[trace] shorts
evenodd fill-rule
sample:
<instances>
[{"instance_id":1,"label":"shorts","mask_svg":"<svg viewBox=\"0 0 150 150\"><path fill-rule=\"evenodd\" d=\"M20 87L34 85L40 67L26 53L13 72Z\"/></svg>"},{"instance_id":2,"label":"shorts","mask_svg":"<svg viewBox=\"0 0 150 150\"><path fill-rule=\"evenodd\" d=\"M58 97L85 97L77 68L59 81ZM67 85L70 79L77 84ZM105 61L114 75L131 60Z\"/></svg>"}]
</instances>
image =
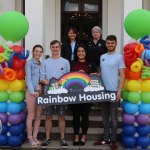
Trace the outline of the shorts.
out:
<instances>
[{"instance_id":1,"label":"shorts","mask_svg":"<svg viewBox=\"0 0 150 150\"><path fill-rule=\"evenodd\" d=\"M51 106L45 106L45 111L46 115L54 115L55 114L64 116L66 111L66 106L64 105L55 105Z\"/></svg>"}]
</instances>

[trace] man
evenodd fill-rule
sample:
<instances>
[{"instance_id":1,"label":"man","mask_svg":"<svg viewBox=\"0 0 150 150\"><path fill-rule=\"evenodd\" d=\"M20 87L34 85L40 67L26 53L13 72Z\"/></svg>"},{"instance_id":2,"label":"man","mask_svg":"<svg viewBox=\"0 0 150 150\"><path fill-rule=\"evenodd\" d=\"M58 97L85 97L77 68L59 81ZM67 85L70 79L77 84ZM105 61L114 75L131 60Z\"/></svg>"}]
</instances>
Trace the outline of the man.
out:
<instances>
[{"instance_id":1,"label":"man","mask_svg":"<svg viewBox=\"0 0 150 150\"><path fill-rule=\"evenodd\" d=\"M118 148L118 146L116 142L116 138L118 125L118 109L119 101L121 96L121 92L124 84L125 76L125 66L123 58L120 54L115 51L116 50L117 42L116 36L112 35L108 35L106 39L106 46L108 50L108 52L107 53L102 55L100 59L100 70L101 78L105 87L106 87L106 91L111 91L116 92L117 99L116 102L113 103L109 102L104 102L101 104L103 121L104 131L104 135L103 140L98 141L93 145L98 145L111 144L111 146L113 150L117 150ZM110 134L110 127L111 129L111 137ZM110 116L111 122L109 119Z\"/></svg>"},{"instance_id":2,"label":"man","mask_svg":"<svg viewBox=\"0 0 150 150\"><path fill-rule=\"evenodd\" d=\"M50 48L52 55L52 56L44 61L43 62L41 66L40 75L40 80L45 86L49 84L49 79L53 78L53 77L57 79L61 77L61 76L70 71L70 65L68 61L69 60L63 59L65 58L60 57L61 44L59 41L55 40L53 40L50 44ZM41 145L42 147L46 147L50 142L50 135L52 127L52 124L53 114L57 113L59 125L60 136L61 138L60 143L63 149L64 148L65 148L69 145L66 143L65 136L65 116L64 118L65 112L65 106L47 106L45 107L46 115L45 125L46 131L46 139Z\"/></svg>"}]
</instances>

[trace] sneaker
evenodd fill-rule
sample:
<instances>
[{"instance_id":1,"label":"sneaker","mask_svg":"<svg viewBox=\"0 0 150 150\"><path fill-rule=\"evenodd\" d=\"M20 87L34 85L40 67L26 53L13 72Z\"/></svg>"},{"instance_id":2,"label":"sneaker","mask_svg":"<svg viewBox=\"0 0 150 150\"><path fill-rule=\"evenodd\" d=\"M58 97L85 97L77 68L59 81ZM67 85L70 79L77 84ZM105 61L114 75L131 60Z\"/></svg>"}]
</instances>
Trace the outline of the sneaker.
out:
<instances>
[{"instance_id":1,"label":"sneaker","mask_svg":"<svg viewBox=\"0 0 150 150\"><path fill-rule=\"evenodd\" d=\"M60 142L61 147L63 148L67 148L68 146L68 145L65 139L61 139Z\"/></svg>"},{"instance_id":2,"label":"sneaker","mask_svg":"<svg viewBox=\"0 0 150 150\"><path fill-rule=\"evenodd\" d=\"M48 139L44 141L41 145L41 147L45 147L48 146L49 142L50 144L50 139Z\"/></svg>"},{"instance_id":3,"label":"sneaker","mask_svg":"<svg viewBox=\"0 0 150 150\"><path fill-rule=\"evenodd\" d=\"M93 145L97 146L95 145L101 145L110 144L110 141L102 140L98 140L100 141L96 141Z\"/></svg>"},{"instance_id":4,"label":"sneaker","mask_svg":"<svg viewBox=\"0 0 150 150\"><path fill-rule=\"evenodd\" d=\"M112 150L118 150L118 146L116 142L112 141L111 142L111 146Z\"/></svg>"}]
</instances>

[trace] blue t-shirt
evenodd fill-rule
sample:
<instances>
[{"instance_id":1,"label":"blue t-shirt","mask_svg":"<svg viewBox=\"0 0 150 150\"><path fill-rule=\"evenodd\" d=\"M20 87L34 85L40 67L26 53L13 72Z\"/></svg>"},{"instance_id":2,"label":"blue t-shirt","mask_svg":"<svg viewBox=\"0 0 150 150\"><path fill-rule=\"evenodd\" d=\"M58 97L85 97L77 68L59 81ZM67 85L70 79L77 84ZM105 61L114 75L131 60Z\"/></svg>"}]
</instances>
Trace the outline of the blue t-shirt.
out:
<instances>
[{"instance_id":1,"label":"blue t-shirt","mask_svg":"<svg viewBox=\"0 0 150 150\"><path fill-rule=\"evenodd\" d=\"M49 58L43 61L42 65L41 63L40 76L40 80L46 79L47 80L52 79L50 78L55 77L57 79L59 78L66 73L68 73L70 70L70 66L69 61L61 57L57 59Z\"/></svg>"},{"instance_id":2,"label":"blue t-shirt","mask_svg":"<svg viewBox=\"0 0 150 150\"><path fill-rule=\"evenodd\" d=\"M126 68L125 67L125 65L124 60L121 54L116 52L115 53L109 54L108 53L104 54L100 57L100 70L101 78L106 89L106 90L113 91L118 91L119 83L119 73L120 69Z\"/></svg>"}]
</instances>

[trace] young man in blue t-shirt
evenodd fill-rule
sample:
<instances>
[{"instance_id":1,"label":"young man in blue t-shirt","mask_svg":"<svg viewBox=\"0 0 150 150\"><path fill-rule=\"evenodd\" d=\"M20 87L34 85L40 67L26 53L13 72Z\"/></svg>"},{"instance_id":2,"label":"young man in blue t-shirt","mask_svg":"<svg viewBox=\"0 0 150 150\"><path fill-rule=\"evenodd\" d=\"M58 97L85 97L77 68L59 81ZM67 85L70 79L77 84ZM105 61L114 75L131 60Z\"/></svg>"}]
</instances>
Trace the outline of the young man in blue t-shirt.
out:
<instances>
[{"instance_id":1,"label":"young man in blue t-shirt","mask_svg":"<svg viewBox=\"0 0 150 150\"><path fill-rule=\"evenodd\" d=\"M104 135L103 140L98 141L93 145L98 145L111 144L112 149L114 150L118 149L118 146L116 142L116 138L118 125L118 106L120 101L121 93L124 84L125 76L125 65L124 60L121 54L118 53L114 50L116 50L117 42L116 36L112 35L108 35L106 39L106 46L108 50L108 52L107 53L102 55L100 59L100 70L101 78L106 89L106 91L109 91L116 92L117 96L117 98L116 102L104 102L101 104L103 121L104 131ZM110 134L110 128L111 130L111 137ZM109 116L110 118L112 120L109 120Z\"/></svg>"},{"instance_id":2,"label":"young man in blue t-shirt","mask_svg":"<svg viewBox=\"0 0 150 150\"><path fill-rule=\"evenodd\" d=\"M52 54L51 57L43 61L40 71L40 80L45 86L45 87L49 84L49 80L54 77L54 78L58 79L59 78L66 73L68 73L70 70L70 66L69 61L61 57L60 56L61 44L59 41L55 40L53 40L50 44L50 49ZM42 147L46 147L50 142L50 133L52 128L52 124L53 114L57 114L59 124L60 138L61 138L60 143L63 149L64 148L65 148L69 145L66 143L65 136L65 116L64 118L65 112L65 105L53 106L50 105L45 107L46 115L45 125L46 131L46 139L41 145Z\"/></svg>"}]
</instances>

